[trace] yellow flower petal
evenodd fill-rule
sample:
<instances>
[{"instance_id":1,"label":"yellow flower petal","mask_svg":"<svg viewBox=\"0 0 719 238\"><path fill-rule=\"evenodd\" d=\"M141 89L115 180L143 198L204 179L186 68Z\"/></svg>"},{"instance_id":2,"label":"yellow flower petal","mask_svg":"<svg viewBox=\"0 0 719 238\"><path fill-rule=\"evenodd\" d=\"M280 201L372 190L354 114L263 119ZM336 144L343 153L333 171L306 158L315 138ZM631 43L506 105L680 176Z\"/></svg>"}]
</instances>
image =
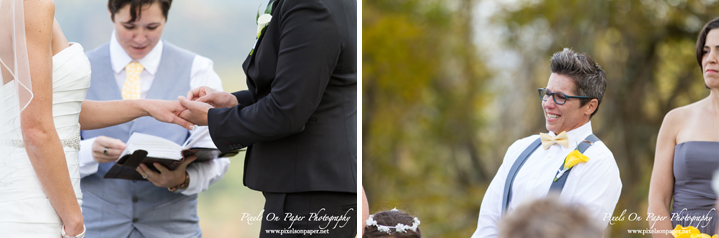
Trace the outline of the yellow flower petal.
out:
<instances>
[{"instance_id":1,"label":"yellow flower petal","mask_svg":"<svg viewBox=\"0 0 719 238\"><path fill-rule=\"evenodd\" d=\"M711 238L708 234L704 234L702 233L700 234L693 234L692 233L691 238Z\"/></svg>"},{"instance_id":2,"label":"yellow flower petal","mask_svg":"<svg viewBox=\"0 0 719 238\"><path fill-rule=\"evenodd\" d=\"M691 235L689 233L685 233L679 232L678 233L672 232L672 235L676 238L691 238Z\"/></svg>"},{"instance_id":3,"label":"yellow flower petal","mask_svg":"<svg viewBox=\"0 0 719 238\"><path fill-rule=\"evenodd\" d=\"M706 237L700 235L702 235L698 229L692 226L684 227L677 225L673 231L672 230L672 235L676 238L712 238L707 235L706 236Z\"/></svg>"},{"instance_id":4,"label":"yellow flower petal","mask_svg":"<svg viewBox=\"0 0 719 238\"><path fill-rule=\"evenodd\" d=\"M588 161L590 159L589 158L581 153L577 150L573 150L575 151L570 152L568 156L565 158L564 169L572 168L575 165L579 163L583 163Z\"/></svg>"}]
</instances>

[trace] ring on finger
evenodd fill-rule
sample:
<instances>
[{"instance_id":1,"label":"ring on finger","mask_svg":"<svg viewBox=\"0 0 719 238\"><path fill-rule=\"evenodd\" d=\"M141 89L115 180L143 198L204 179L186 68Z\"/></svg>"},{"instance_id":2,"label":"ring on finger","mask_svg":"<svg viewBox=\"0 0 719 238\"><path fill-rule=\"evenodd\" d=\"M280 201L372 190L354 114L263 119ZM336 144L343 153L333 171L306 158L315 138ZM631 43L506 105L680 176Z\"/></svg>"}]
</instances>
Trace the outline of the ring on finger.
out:
<instances>
[{"instance_id":1,"label":"ring on finger","mask_svg":"<svg viewBox=\"0 0 719 238\"><path fill-rule=\"evenodd\" d=\"M147 179L148 175L147 174L143 174L142 177L143 179Z\"/></svg>"},{"instance_id":2,"label":"ring on finger","mask_svg":"<svg viewBox=\"0 0 719 238\"><path fill-rule=\"evenodd\" d=\"M110 155L108 154L109 148L109 147L104 147L103 154L106 155Z\"/></svg>"}]
</instances>

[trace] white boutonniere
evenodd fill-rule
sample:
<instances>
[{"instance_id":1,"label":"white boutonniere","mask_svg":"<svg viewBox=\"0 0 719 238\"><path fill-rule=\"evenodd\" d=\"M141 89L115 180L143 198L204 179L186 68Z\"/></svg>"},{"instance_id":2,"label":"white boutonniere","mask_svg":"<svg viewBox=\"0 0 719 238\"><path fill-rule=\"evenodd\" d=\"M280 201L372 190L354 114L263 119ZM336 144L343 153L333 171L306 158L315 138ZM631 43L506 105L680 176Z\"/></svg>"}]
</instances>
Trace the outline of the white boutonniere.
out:
<instances>
[{"instance_id":1,"label":"white boutonniere","mask_svg":"<svg viewBox=\"0 0 719 238\"><path fill-rule=\"evenodd\" d=\"M271 21L272 17L270 14L263 14L257 18L257 37L255 38L259 39L259 38L266 28L270 21Z\"/></svg>"},{"instance_id":2,"label":"white boutonniere","mask_svg":"<svg viewBox=\"0 0 719 238\"><path fill-rule=\"evenodd\" d=\"M272 18L271 12L272 8L273 5L275 1L272 1L267 7L264 12L263 14L260 14L259 8L258 10L256 18L257 25L256 40L255 45L253 45L253 49L251 50L250 55L252 55L257 42L262 34L266 29L267 25L268 25Z\"/></svg>"}]
</instances>

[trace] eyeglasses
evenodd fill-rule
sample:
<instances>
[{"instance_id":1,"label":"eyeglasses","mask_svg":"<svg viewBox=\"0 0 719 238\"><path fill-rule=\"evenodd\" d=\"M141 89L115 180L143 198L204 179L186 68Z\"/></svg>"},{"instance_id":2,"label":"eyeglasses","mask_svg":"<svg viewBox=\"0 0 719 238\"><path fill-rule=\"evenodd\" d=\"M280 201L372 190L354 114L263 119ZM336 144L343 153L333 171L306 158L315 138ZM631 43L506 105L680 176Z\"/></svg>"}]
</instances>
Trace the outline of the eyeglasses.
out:
<instances>
[{"instance_id":1,"label":"eyeglasses","mask_svg":"<svg viewBox=\"0 0 719 238\"><path fill-rule=\"evenodd\" d=\"M562 93L552 92L545 88L538 88L539 96L543 101L547 101L550 96L556 104L561 105L565 104L567 100L568 99L575 98L586 99L590 99L590 97L586 96L570 96Z\"/></svg>"}]
</instances>

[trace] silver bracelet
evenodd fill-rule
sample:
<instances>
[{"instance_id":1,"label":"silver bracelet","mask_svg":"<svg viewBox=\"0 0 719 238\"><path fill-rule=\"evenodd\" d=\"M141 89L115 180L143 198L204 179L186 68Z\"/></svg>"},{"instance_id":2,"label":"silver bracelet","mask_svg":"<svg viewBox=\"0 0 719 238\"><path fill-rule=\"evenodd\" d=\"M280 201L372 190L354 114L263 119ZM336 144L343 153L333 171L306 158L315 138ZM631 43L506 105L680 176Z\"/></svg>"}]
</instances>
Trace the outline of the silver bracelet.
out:
<instances>
[{"instance_id":1,"label":"silver bracelet","mask_svg":"<svg viewBox=\"0 0 719 238\"><path fill-rule=\"evenodd\" d=\"M79 234L75 236L69 236L67 235L65 230L65 226L63 225L61 234L62 238L84 238L85 236L86 228L84 224L83 225L83 229L82 233Z\"/></svg>"}]
</instances>

